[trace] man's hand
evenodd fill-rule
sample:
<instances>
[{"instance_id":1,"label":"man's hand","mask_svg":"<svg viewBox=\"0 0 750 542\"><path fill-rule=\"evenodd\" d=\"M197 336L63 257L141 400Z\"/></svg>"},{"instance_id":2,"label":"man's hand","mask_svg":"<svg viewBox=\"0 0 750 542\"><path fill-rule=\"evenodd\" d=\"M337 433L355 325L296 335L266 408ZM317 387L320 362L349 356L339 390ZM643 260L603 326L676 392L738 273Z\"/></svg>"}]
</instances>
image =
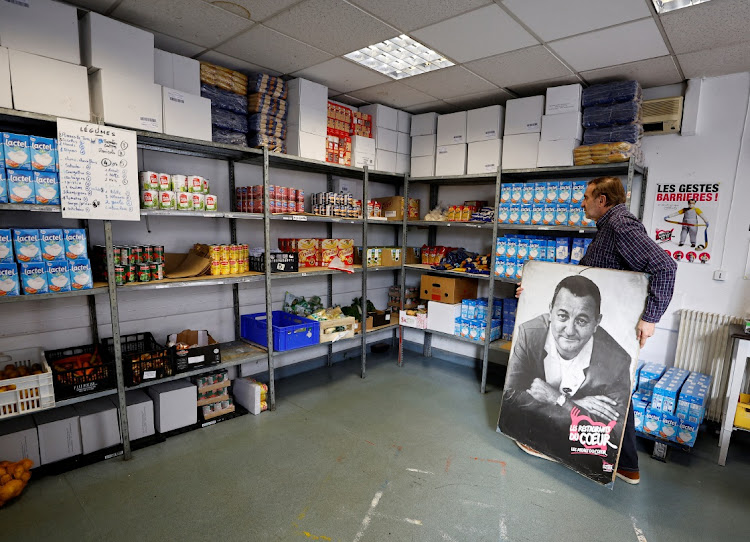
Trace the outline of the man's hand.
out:
<instances>
[{"instance_id":1,"label":"man's hand","mask_svg":"<svg viewBox=\"0 0 750 542\"><path fill-rule=\"evenodd\" d=\"M521 293L524 291L523 287L521 287L521 283L517 283L517 287L515 296L516 298L520 298Z\"/></svg>"},{"instance_id":2,"label":"man's hand","mask_svg":"<svg viewBox=\"0 0 750 542\"><path fill-rule=\"evenodd\" d=\"M645 322L644 320L640 320L637 326L636 330L637 338L640 342L640 346L642 349L645 345L648 338L654 335L655 329L655 323Z\"/></svg>"},{"instance_id":3,"label":"man's hand","mask_svg":"<svg viewBox=\"0 0 750 542\"><path fill-rule=\"evenodd\" d=\"M539 378L535 378L532 383L530 388L526 391L536 400L545 404L555 404L560 395L560 392L554 388L545 381Z\"/></svg>"},{"instance_id":4,"label":"man's hand","mask_svg":"<svg viewBox=\"0 0 750 542\"><path fill-rule=\"evenodd\" d=\"M572 401L582 409L607 421L614 421L618 419L619 415L614 409L617 405L616 401L606 396L599 395L597 396L590 396L575 400Z\"/></svg>"}]
</instances>

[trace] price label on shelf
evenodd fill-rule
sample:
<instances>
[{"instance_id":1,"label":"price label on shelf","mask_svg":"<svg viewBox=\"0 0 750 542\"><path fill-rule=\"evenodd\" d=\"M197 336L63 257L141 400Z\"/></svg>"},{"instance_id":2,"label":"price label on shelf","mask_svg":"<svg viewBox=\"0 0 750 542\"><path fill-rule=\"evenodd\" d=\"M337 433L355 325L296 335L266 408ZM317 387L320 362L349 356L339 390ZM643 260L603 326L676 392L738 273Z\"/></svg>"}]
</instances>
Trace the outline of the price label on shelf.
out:
<instances>
[{"instance_id":1,"label":"price label on shelf","mask_svg":"<svg viewBox=\"0 0 750 542\"><path fill-rule=\"evenodd\" d=\"M292 220L297 221L307 221L307 216L301 215L293 215L293 216Z\"/></svg>"}]
</instances>

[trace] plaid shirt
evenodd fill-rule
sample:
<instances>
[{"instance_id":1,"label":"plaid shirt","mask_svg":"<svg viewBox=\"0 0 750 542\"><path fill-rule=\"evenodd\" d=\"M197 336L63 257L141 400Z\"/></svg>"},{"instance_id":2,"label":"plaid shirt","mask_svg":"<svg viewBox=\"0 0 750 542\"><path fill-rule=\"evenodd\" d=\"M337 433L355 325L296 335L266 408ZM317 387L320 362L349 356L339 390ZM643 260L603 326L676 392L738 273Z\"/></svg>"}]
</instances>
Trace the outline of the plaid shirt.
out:
<instances>
[{"instance_id":1,"label":"plaid shirt","mask_svg":"<svg viewBox=\"0 0 750 542\"><path fill-rule=\"evenodd\" d=\"M603 268L645 272L651 274L649 290L645 311L642 318L646 322L657 323L668 307L673 294L677 265L648 235L642 223L628 211L624 204L619 204L608 210L597 222L597 232L580 265Z\"/></svg>"}]
</instances>

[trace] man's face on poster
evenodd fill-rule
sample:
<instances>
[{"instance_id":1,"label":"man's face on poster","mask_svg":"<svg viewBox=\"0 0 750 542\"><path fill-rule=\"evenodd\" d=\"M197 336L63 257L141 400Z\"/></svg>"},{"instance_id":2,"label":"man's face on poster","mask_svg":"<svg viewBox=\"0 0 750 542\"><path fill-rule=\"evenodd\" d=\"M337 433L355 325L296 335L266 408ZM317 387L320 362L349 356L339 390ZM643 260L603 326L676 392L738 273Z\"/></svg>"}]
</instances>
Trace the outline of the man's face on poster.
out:
<instances>
[{"instance_id":1,"label":"man's face on poster","mask_svg":"<svg viewBox=\"0 0 750 542\"><path fill-rule=\"evenodd\" d=\"M569 360L578 355L595 332L601 320L601 315L597 314L595 301L592 296L578 297L565 288L561 288L556 297L550 313L550 325L559 355L564 359Z\"/></svg>"}]
</instances>

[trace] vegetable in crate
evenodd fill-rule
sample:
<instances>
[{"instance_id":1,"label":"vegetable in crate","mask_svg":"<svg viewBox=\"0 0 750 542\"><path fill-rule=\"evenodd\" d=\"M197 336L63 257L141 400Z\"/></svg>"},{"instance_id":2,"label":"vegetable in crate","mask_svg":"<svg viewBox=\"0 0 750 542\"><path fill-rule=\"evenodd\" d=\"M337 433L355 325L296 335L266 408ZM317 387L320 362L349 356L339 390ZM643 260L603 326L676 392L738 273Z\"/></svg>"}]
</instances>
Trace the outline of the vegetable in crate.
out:
<instances>
[{"instance_id":1,"label":"vegetable in crate","mask_svg":"<svg viewBox=\"0 0 750 542\"><path fill-rule=\"evenodd\" d=\"M354 317L358 322L362 322L361 304L362 306L362 298L358 297L353 299L352 305L346 307L342 307L342 311L344 315L350 317ZM374 312L377 310L372 302L368 298L367 303L367 313Z\"/></svg>"},{"instance_id":2,"label":"vegetable in crate","mask_svg":"<svg viewBox=\"0 0 750 542\"><path fill-rule=\"evenodd\" d=\"M306 317L317 311L323 309L321 298L318 296L312 296L308 301L302 296L297 296L289 292L286 292L283 307L283 311L294 315Z\"/></svg>"},{"instance_id":3,"label":"vegetable in crate","mask_svg":"<svg viewBox=\"0 0 750 542\"><path fill-rule=\"evenodd\" d=\"M7 461L0 462L0 509L9 501L19 496L29 481L31 476L30 470L34 463L30 459L26 458L18 462L14 463Z\"/></svg>"}]
</instances>

